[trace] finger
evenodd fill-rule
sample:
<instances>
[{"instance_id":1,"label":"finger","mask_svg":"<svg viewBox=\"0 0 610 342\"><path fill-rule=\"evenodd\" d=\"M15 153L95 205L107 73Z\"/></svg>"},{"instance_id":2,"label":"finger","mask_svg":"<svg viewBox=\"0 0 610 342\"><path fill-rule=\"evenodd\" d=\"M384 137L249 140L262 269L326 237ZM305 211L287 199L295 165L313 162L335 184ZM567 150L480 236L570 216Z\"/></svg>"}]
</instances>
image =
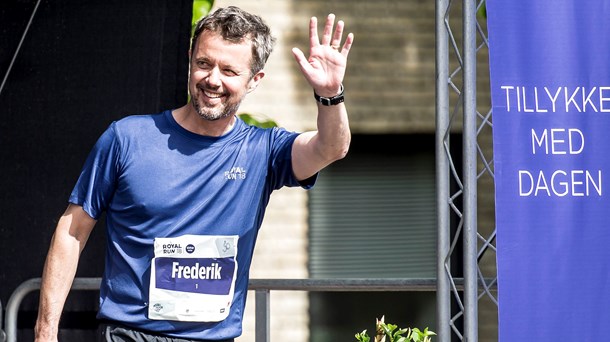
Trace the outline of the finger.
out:
<instances>
[{"instance_id":1,"label":"finger","mask_svg":"<svg viewBox=\"0 0 610 342\"><path fill-rule=\"evenodd\" d=\"M332 39L329 45L338 51L341 45L341 41L343 33L344 27L344 22L340 20L339 22L338 20Z\"/></svg>"},{"instance_id":2,"label":"finger","mask_svg":"<svg viewBox=\"0 0 610 342\"><path fill-rule=\"evenodd\" d=\"M310 47L314 47L319 45L319 41L317 29L317 18L313 16L310 20L309 30L310 42Z\"/></svg>"},{"instance_id":3,"label":"finger","mask_svg":"<svg viewBox=\"0 0 610 342\"><path fill-rule=\"evenodd\" d=\"M344 44L342 49L341 50L341 54L347 58L348 55L354 40L354 35L353 33L349 33Z\"/></svg>"},{"instance_id":4,"label":"finger","mask_svg":"<svg viewBox=\"0 0 610 342\"><path fill-rule=\"evenodd\" d=\"M324 29L321 44L324 45L330 45L332 33L332 29L334 24L335 15L331 13L331 14L328 15Z\"/></svg>"},{"instance_id":5,"label":"finger","mask_svg":"<svg viewBox=\"0 0 610 342\"><path fill-rule=\"evenodd\" d=\"M311 66L309 62L302 51L301 50L297 48L293 48L292 51L293 55L303 73L308 73L311 68Z\"/></svg>"}]
</instances>

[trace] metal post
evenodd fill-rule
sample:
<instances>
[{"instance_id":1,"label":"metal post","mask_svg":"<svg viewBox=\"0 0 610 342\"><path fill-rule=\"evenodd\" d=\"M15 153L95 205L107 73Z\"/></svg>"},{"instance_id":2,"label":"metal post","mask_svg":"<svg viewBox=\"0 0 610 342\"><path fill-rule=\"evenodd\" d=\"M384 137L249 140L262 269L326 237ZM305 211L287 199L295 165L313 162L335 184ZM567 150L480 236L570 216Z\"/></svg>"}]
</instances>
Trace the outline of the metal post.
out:
<instances>
[{"instance_id":1,"label":"metal post","mask_svg":"<svg viewBox=\"0 0 610 342\"><path fill-rule=\"evenodd\" d=\"M449 161L445 149L445 136L449 129L449 98L448 89L449 75L448 34L445 24L445 17L448 7L448 0L436 0L436 130L435 134L436 150L436 170L437 236L437 272L436 313L436 331L439 342L451 341L450 321L451 313L451 299L449 277L445 269L445 261L450 251L450 213L448 201L450 196L450 186Z\"/></svg>"},{"instance_id":2,"label":"metal post","mask_svg":"<svg viewBox=\"0 0 610 342\"><path fill-rule=\"evenodd\" d=\"M19 310L19 306L24 297L31 292L40 289L41 279L36 277L35 279L31 279L19 285L11 295L7 303L5 329L8 342L17 342L17 315Z\"/></svg>"},{"instance_id":3,"label":"metal post","mask_svg":"<svg viewBox=\"0 0 610 342\"><path fill-rule=\"evenodd\" d=\"M464 220L463 243L464 253L463 257L464 271L464 341L474 342L478 341L478 320L477 271L478 266L477 259L477 153L476 104L476 0L463 0L463 75L464 79L463 102L463 130L464 140L463 145L464 213Z\"/></svg>"},{"instance_id":4,"label":"metal post","mask_svg":"<svg viewBox=\"0 0 610 342\"><path fill-rule=\"evenodd\" d=\"M371 278L369 279L253 279L249 281L249 289L256 292L255 303L256 327L255 338L257 342L270 342L270 290L289 291L375 291L396 291L400 292L409 291L434 291L436 287L435 279L421 278ZM6 310L5 325L8 341L17 342L17 323L20 304L25 296L29 293L40 289L41 283L41 278L33 278L22 283L10 296ZM71 290L99 290L102 278L75 278ZM459 284L458 288L461 292L462 288ZM3 341L1 335L0 341Z\"/></svg>"},{"instance_id":5,"label":"metal post","mask_svg":"<svg viewBox=\"0 0 610 342\"><path fill-rule=\"evenodd\" d=\"M29 293L40 289L41 283L41 278L34 278L26 281L19 285L11 295L8 301L6 309L5 326L7 338L7 342L17 342L17 326L19 307L24 297ZM101 278L75 278L71 288L73 290L99 290L101 281Z\"/></svg>"},{"instance_id":6,"label":"metal post","mask_svg":"<svg viewBox=\"0 0 610 342\"><path fill-rule=\"evenodd\" d=\"M270 289L261 289L255 291L255 342L270 342Z\"/></svg>"}]
</instances>

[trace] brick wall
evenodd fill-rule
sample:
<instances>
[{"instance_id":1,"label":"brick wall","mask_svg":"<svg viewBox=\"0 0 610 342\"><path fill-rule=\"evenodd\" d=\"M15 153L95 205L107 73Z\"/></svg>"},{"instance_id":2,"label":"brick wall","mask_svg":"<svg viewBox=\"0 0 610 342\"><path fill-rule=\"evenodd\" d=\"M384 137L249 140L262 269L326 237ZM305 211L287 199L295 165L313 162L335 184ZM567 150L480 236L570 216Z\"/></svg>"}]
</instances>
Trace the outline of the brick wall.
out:
<instances>
[{"instance_id":1,"label":"brick wall","mask_svg":"<svg viewBox=\"0 0 610 342\"><path fill-rule=\"evenodd\" d=\"M375 1L355 0L233 0L215 0L215 7L235 5L263 17L271 27L278 40L276 47L265 68L266 76L262 83L242 104L242 111L269 117L290 130L301 131L315 128L316 107L312 95L312 91L300 73L290 50L295 46L308 53L308 21L311 16L317 16L322 23L330 11L346 22L346 30L355 34L356 39L350 55L345 83L347 103L352 133L434 133L435 124L435 0L379 0ZM283 189L273 195L260 233L251 273L251 278L307 278L307 193L299 189ZM271 341L308 342L308 302L306 293L290 292L271 292ZM243 342L254 341L254 296L251 292L247 308L243 336L237 340ZM345 336L347 342L353 336Z\"/></svg>"}]
</instances>

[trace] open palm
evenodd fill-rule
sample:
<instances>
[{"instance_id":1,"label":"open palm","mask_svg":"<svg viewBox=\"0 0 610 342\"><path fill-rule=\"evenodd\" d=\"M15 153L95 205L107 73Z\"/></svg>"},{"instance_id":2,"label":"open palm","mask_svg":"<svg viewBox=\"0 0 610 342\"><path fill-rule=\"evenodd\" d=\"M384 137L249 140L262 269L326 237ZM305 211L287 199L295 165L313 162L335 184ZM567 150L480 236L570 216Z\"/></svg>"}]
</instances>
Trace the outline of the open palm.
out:
<instances>
[{"instance_id":1,"label":"open palm","mask_svg":"<svg viewBox=\"0 0 610 342\"><path fill-rule=\"evenodd\" d=\"M304 76L318 95L327 97L331 97L339 93L346 69L348 55L354 39L353 33L348 35L342 47L341 43L344 27L344 21L338 21L333 34L335 15L329 14L326 22L321 40L318 36L317 27L317 17L312 17L309 25L310 47L309 58L306 58L303 52L296 47L292 51L297 61Z\"/></svg>"}]
</instances>

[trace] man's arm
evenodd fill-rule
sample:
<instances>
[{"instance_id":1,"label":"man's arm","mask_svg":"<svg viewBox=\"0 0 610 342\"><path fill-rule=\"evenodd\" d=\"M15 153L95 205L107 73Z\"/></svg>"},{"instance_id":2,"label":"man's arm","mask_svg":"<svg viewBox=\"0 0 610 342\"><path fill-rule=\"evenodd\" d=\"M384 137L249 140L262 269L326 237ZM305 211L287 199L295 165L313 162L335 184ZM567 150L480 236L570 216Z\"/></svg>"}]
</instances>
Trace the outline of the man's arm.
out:
<instances>
[{"instance_id":1,"label":"man's arm","mask_svg":"<svg viewBox=\"0 0 610 342\"><path fill-rule=\"evenodd\" d=\"M292 153L292 160L293 172L298 180L303 180L312 176L331 163L344 157L348 151L351 137L345 105L341 104L334 106L324 106L318 103L317 131L303 133L298 136L293 144Z\"/></svg>"},{"instance_id":2,"label":"man's arm","mask_svg":"<svg viewBox=\"0 0 610 342\"><path fill-rule=\"evenodd\" d=\"M311 18L309 26L310 46L310 54L308 59L298 47L293 49L294 56L303 74L317 95L330 98L340 93L347 63L347 58L354 39L353 34L349 33L342 48L341 43L344 26L343 20L338 22L333 33L335 16L331 13L327 18L321 41L318 37L316 17ZM328 106L318 103L317 131L304 133L298 136L293 145L292 154L293 171L298 180L303 180L312 176L334 161L343 158L347 153L351 138L346 107L343 103Z\"/></svg>"},{"instance_id":3,"label":"man's arm","mask_svg":"<svg viewBox=\"0 0 610 342\"><path fill-rule=\"evenodd\" d=\"M85 212L81 206L70 204L60 219L53 236L43 271L38 316L35 331L37 342L48 341L57 341L58 325L65 301L76 273L79 257L96 222Z\"/></svg>"}]
</instances>

